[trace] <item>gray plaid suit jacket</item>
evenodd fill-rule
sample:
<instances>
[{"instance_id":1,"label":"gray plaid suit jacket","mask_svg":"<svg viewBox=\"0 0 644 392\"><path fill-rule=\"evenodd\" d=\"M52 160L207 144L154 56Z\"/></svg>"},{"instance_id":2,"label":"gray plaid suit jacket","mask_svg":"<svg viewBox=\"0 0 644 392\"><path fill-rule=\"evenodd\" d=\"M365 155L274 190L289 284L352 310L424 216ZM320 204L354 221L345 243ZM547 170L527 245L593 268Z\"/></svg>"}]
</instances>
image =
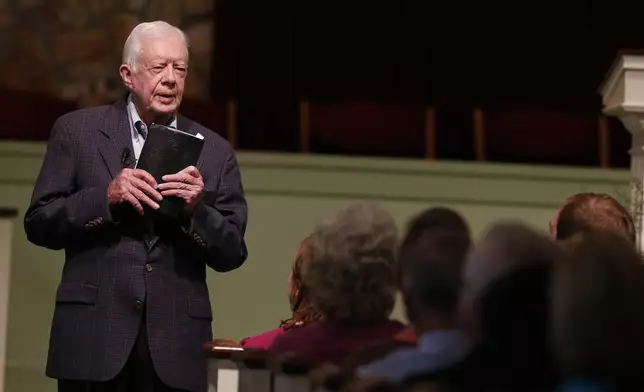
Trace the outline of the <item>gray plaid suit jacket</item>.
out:
<instances>
[{"instance_id":1,"label":"gray plaid suit jacket","mask_svg":"<svg viewBox=\"0 0 644 392\"><path fill-rule=\"evenodd\" d=\"M234 151L224 139L202 126L182 116L178 116L178 128L191 133L204 135L205 143L198 165L205 182L204 199L191 217L187 217L180 224L166 225L151 243L144 241L145 223L131 208L110 212L106 192L108 184L123 168L123 150L133 148L125 101L112 105L74 111L59 118L53 127L44 160L24 222L27 237L34 244L56 250L65 249L65 261L61 282L57 290L55 310L52 324L46 374L51 378L75 380L106 381L116 376L122 369L133 347L145 310L150 350L155 368L162 381L172 387L197 392L206 391L206 367L202 350L202 344L211 339L212 313L206 281L206 265L221 273L240 267L248 256L244 239L247 217L247 207Z\"/></svg>"}]
</instances>

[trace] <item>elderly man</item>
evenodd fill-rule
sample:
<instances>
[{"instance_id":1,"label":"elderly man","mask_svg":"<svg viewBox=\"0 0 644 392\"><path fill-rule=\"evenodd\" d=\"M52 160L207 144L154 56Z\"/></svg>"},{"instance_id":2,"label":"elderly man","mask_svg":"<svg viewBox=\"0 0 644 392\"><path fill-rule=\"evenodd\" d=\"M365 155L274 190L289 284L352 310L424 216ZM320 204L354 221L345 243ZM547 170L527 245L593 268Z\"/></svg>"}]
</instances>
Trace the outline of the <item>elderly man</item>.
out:
<instances>
[{"instance_id":1,"label":"elderly man","mask_svg":"<svg viewBox=\"0 0 644 392\"><path fill-rule=\"evenodd\" d=\"M180 30L164 22L158 21L136 25L125 43L120 74L130 93L127 98L112 105L76 111L63 116L54 124L45 157L24 222L25 230L30 241L37 245L56 250L65 249L65 263L61 282L57 290L46 375L59 380L59 391L164 391L185 390L199 392L206 391L206 369L201 349L203 343L212 338L211 326L212 316L206 279L206 265L221 273L240 267L248 255L243 238L248 214L235 154L230 145L213 132L176 113L181 103L188 66L188 48L185 36ZM131 167L138 158L151 123L167 124L189 133L203 135L205 143L198 165L164 177L159 185L149 173ZM177 197L185 200L185 215L171 221L159 219L155 211L164 197Z\"/></svg>"}]
</instances>

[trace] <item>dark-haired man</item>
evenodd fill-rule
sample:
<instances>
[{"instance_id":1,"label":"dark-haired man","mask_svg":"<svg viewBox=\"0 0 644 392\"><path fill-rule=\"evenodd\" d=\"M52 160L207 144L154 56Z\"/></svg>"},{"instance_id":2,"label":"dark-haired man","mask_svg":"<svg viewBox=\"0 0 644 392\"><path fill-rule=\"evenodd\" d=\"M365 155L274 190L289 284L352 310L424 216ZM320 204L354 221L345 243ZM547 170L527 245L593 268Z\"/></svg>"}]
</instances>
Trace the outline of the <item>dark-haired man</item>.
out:
<instances>
[{"instance_id":1,"label":"dark-haired man","mask_svg":"<svg viewBox=\"0 0 644 392\"><path fill-rule=\"evenodd\" d=\"M401 246L399 259L400 283L408 318L413 326L417 341L416 347L406 348L397 351L381 360L359 369L359 373L365 376L381 378L391 381L401 381L413 376L442 368L462 360L468 352L468 345L464 336L457 328L456 321L462 268L471 244L469 229L464 219L455 211L445 208L434 208L426 211L412 221Z\"/></svg>"}]
</instances>

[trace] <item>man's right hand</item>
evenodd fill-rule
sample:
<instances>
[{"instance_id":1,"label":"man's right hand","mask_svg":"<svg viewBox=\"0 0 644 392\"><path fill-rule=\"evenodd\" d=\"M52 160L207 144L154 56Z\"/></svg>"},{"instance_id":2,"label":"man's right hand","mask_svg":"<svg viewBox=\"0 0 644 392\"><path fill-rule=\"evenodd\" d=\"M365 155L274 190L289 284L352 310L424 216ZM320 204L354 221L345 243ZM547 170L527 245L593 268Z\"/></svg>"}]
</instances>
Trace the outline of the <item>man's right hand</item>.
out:
<instances>
[{"instance_id":1,"label":"man's right hand","mask_svg":"<svg viewBox=\"0 0 644 392\"><path fill-rule=\"evenodd\" d=\"M122 170L119 174L108 186L107 193L108 205L113 206L125 203L131 204L140 215L144 215L143 204L147 205L155 210L159 208L159 203L162 199L162 195L156 190L158 186L153 176L147 172L139 169L131 169L127 168Z\"/></svg>"}]
</instances>

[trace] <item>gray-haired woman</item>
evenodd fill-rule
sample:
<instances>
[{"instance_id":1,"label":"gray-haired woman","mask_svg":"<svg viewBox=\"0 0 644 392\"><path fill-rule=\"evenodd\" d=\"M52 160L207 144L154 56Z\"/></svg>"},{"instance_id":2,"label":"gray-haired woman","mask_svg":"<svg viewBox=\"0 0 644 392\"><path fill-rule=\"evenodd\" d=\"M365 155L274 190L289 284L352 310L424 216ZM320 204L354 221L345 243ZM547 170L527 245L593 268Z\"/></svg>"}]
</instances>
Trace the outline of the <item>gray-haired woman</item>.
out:
<instances>
[{"instance_id":1,"label":"gray-haired woman","mask_svg":"<svg viewBox=\"0 0 644 392\"><path fill-rule=\"evenodd\" d=\"M311 236L310 253L311 260L304 268L302 280L311 301L322 315L322 320L288 332L278 337L271 347L271 351L277 353L291 352L299 358L313 362L327 361L339 364L350 351L367 345L390 339L405 327L400 322L388 319L394 307L397 288L395 274L396 257L398 241L398 229L392 216L380 207L367 203L354 203L319 223Z\"/></svg>"}]
</instances>

